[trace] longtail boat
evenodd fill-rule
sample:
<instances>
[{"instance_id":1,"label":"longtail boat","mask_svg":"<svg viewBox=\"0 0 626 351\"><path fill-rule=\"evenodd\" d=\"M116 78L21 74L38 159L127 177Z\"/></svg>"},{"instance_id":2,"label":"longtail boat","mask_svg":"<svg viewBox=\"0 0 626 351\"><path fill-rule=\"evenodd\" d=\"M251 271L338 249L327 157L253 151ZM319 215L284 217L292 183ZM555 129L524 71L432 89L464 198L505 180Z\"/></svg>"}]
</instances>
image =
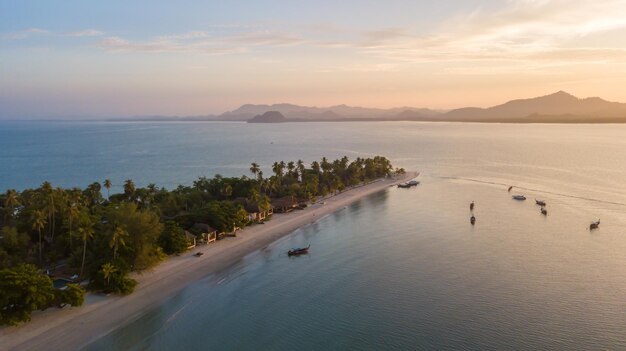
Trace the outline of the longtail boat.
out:
<instances>
[{"instance_id":1,"label":"longtail boat","mask_svg":"<svg viewBox=\"0 0 626 351\"><path fill-rule=\"evenodd\" d=\"M310 243L309 246L308 246L304 248L293 248L287 252L288 256L295 256L305 254L307 254L310 247Z\"/></svg>"}]
</instances>

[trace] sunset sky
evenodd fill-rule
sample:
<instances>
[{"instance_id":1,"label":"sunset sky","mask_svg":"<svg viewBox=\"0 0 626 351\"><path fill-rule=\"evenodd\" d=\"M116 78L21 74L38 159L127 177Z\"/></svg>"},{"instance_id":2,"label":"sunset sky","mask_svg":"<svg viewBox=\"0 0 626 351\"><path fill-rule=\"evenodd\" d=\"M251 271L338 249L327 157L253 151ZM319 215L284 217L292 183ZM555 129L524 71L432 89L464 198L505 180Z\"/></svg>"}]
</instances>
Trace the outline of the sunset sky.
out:
<instances>
[{"instance_id":1,"label":"sunset sky","mask_svg":"<svg viewBox=\"0 0 626 351\"><path fill-rule=\"evenodd\" d=\"M143 115L199 115L229 111L245 103L291 103L321 106L343 104L373 107L407 106L441 108L494 105L515 98L533 97L563 90L581 97L598 96L615 101L626 101L626 0L587 1L513 0L503 1L411 0L277 1L10 1L0 0L0 118L86 118Z\"/></svg>"}]
</instances>

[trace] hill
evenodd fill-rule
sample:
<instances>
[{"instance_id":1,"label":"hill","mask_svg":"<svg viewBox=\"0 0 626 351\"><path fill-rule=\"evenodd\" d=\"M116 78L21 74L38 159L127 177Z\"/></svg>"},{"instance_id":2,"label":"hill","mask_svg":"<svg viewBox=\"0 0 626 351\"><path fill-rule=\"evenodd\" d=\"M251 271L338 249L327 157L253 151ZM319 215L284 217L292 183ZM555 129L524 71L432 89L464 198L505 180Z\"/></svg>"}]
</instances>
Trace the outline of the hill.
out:
<instances>
[{"instance_id":1,"label":"hill","mask_svg":"<svg viewBox=\"0 0 626 351\"><path fill-rule=\"evenodd\" d=\"M267 111L267 112L255 116L247 121L249 123L279 123L286 122L287 120L280 112L276 111Z\"/></svg>"},{"instance_id":2,"label":"hill","mask_svg":"<svg viewBox=\"0 0 626 351\"><path fill-rule=\"evenodd\" d=\"M179 117L162 117L158 116L126 118L122 120L163 121L246 121L256 123L335 121L438 121L461 122L533 123L626 123L626 104L607 101L598 97L579 98L563 91L548 95L526 99L518 99L487 108L467 107L444 111L425 108L403 107L386 109L358 107L343 105L338 105L327 107L312 107L284 103L268 105L245 104L234 110L217 115Z\"/></svg>"}]
</instances>

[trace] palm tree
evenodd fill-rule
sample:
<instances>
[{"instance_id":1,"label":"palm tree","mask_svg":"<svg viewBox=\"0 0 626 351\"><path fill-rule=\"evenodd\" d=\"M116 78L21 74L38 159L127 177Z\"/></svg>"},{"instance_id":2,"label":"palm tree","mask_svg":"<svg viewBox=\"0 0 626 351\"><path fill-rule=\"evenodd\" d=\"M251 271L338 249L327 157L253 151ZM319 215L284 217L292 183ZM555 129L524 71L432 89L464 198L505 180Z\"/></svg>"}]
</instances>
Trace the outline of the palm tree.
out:
<instances>
[{"instance_id":1,"label":"palm tree","mask_svg":"<svg viewBox=\"0 0 626 351\"><path fill-rule=\"evenodd\" d=\"M300 181L303 181L304 177L304 175L305 167L303 162L300 158L297 162L297 168L299 173L300 179Z\"/></svg>"},{"instance_id":2,"label":"palm tree","mask_svg":"<svg viewBox=\"0 0 626 351\"><path fill-rule=\"evenodd\" d=\"M112 184L109 178L105 179L103 184L104 186L107 190L107 200L109 200L110 196L110 189L112 185Z\"/></svg>"},{"instance_id":3,"label":"palm tree","mask_svg":"<svg viewBox=\"0 0 626 351\"><path fill-rule=\"evenodd\" d=\"M318 161L315 161L311 163L311 168L315 173L319 175L320 173L320 165Z\"/></svg>"},{"instance_id":4,"label":"palm tree","mask_svg":"<svg viewBox=\"0 0 626 351\"><path fill-rule=\"evenodd\" d=\"M39 239L39 258L40 264L43 262L42 257L42 237L41 233L42 229L46 226L46 216L43 211L39 210L35 210L32 214L32 219L33 223L32 225L33 229L37 230L39 235L38 237Z\"/></svg>"},{"instance_id":5,"label":"palm tree","mask_svg":"<svg viewBox=\"0 0 626 351\"><path fill-rule=\"evenodd\" d=\"M116 260L117 256L117 252L120 245L124 247L126 245L124 239L130 235L128 233L124 226L117 226L114 231L113 234L109 243L109 247L114 249L113 250L113 259Z\"/></svg>"},{"instance_id":6,"label":"palm tree","mask_svg":"<svg viewBox=\"0 0 626 351\"><path fill-rule=\"evenodd\" d=\"M48 216L47 224L51 224L49 227L49 234L53 237L54 225L54 220L53 218L55 210L53 193L53 189L51 183L47 181L45 181L40 188L42 192L43 197L42 202L47 211L47 218Z\"/></svg>"},{"instance_id":7,"label":"palm tree","mask_svg":"<svg viewBox=\"0 0 626 351\"><path fill-rule=\"evenodd\" d=\"M77 203L71 200L70 201L67 208L68 212L69 232L68 234L69 236L70 252L72 249L72 234L73 220L77 217L79 209L78 208Z\"/></svg>"},{"instance_id":8,"label":"palm tree","mask_svg":"<svg viewBox=\"0 0 626 351\"><path fill-rule=\"evenodd\" d=\"M127 179L124 183L124 192L126 196L130 199L135 192L136 188L134 183L131 179Z\"/></svg>"},{"instance_id":9,"label":"palm tree","mask_svg":"<svg viewBox=\"0 0 626 351\"><path fill-rule=\"evenodd\" d=\"M52 243L54 241L56 222L56 209L54 200L56 196L57 200L58 198L58 203L63 204L65 201L66 196L65 192L62 188L58 187L51 193L51 200L52 216L51 235L51 239Z\"/></svg>"},{"instance_id":10,"label":"palm tree","mask_svg":"<svg viewBox=\"0 0 626 351\"><path fill-rule=\"evenodd\" d=\"M106 281L106 286L108 287L110 283L110 279L113 274L114 273L118 271L112 263L104 263L101 268L101 272L103 273L103 276Z\"/></svg>"},{"instance_id":11,"label":"palm tree","mask_svg":"<svg viewBox=\"0 0 626 351\"><path fill-rule=\"evenodd\" d=\"M80 275L81 279L83 277L86 254L87 240L93 237L94 231L92 226L91 223L81 223L81 226L78 231L82 237L83 241L83 251Z\"/></svg>"},{"instance_id":12,"label":"palm tree","mask_svg":"<svg viewBox=\"0 0 626 351\"><path fill-rule=\"evenodd\" d=\"M295 164L293 161L291 161L287 163L288 174L290 177L294 177L294 170L296 169ZM297 178L297 173L295 173L295 177Z\"/></svg>"},{"instance_id":13,"label":"palm tree","mask_svg":"<svg viewBox=\"0 0 626 351\"><path fill-rule=\"evenodd\" d=\"M280 185L284 174L284 170L285 166L284 162L280 161L282 162L274 162L273 166L272 167L272 171L275 173L278 184Z\"/></svg>"},{"instance_id":14,"label":"palm tree","mask_svg":"<svg viewBox=\"0 0 626 351\"><path fill-rule=\"evenodd\" d=\"M251 164L250 171L254 176L256 180L256 178L260 171L260 165L254 162L252 163Z\"/></svg>"},{"instance_id":15,"label":"palm tree","mask_svg":"<svg viewBox=\"0 0 626 351\"><path fill-rule=\"evenodd\" d=\"M20 201L19 196L16 190L12 189L10 189L6 191L4 203L5 213L5 220L11 219L14 215L15 213L15 209L20 205Z\"/></svg>"}]
</instances>

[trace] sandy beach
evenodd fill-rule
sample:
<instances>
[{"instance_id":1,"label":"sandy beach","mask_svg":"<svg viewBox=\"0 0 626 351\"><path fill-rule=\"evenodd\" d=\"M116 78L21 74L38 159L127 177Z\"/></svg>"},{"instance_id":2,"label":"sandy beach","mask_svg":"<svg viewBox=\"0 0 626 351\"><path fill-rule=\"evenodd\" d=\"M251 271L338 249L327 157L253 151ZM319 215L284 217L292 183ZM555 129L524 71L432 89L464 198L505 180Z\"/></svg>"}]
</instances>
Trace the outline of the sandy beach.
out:
<instances>
[{"instance_id":1,"label":"sandy beach","mask_svg":"<svg viewBox=\"0 0 626 351\"><path fill-rule=\"evenodd\" d=\"M7 327L0 329L0 348L4 350L73 350L81 348L136 318L195 281L229 267L250 253L263 248L285 235L293 231L364 197L416 177L418 173L409 172L392 179L380 180L351 189L319 201L303 210L284 214L275 214L271 220L262 225L255 225L238 232L236 238L227 238L216 243L201 246L179 256L170 258L152 270L132 275L140 283L133 294L126 296L104 296L97 294L87 294L84 306L76 308L51 309L33 314L32 321L18 327ZM197 251L204 252L199 258L192 255Z\"/></svg>"}]
</instances>

